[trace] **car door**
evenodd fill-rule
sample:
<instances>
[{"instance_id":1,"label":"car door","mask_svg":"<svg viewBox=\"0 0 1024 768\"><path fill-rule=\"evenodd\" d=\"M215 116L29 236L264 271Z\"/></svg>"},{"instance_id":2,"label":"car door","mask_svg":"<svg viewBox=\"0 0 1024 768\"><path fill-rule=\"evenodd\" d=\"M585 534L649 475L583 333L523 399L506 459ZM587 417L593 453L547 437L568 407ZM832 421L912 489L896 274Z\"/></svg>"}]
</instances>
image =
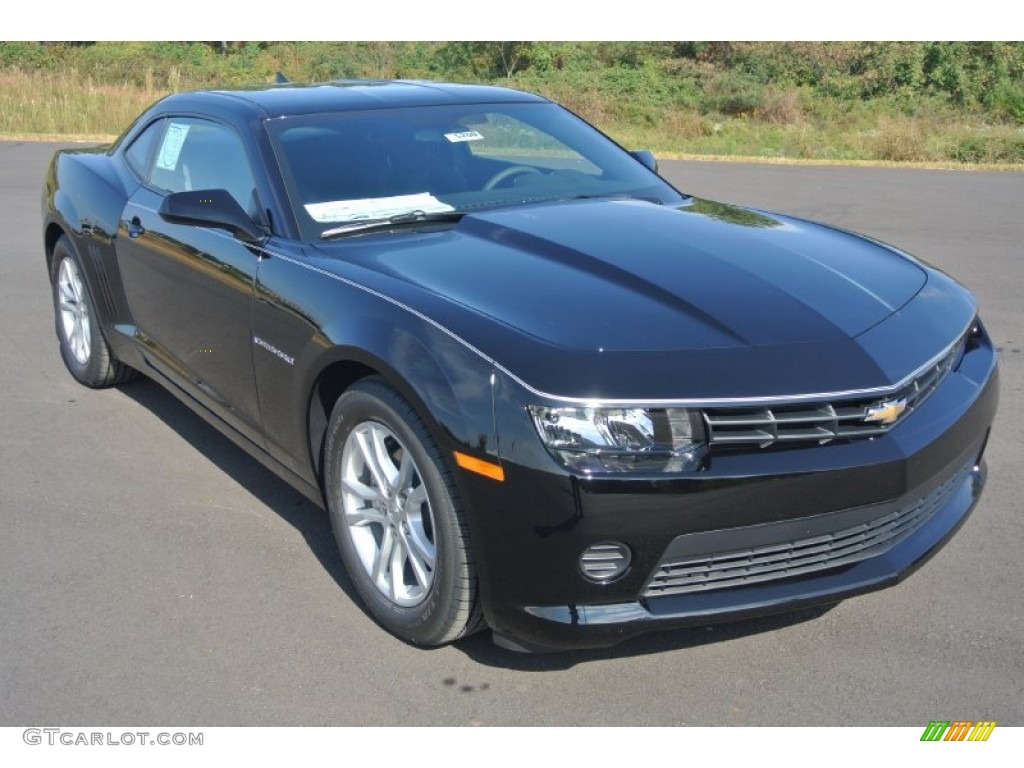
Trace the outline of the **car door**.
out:
<instances>
[{"instance_id":1,"label":"car door","mask_svg":"<svg viewBox=\"0 0 1024 768\"><path fill-rule=\"evenodd\" d=\"M146 357L155 368L259 446L263 445L254 378L250 324L255 280L260 258L259 250L238 240L227 230L168 222L157 213L167 193L207 189L226 189L246 211L258 211L252 167L240 136L228 125L193 117L168 117L144 173L144 182L128 201L122 213L116 251L124 288Z\"/></svg>"}]
</instances>

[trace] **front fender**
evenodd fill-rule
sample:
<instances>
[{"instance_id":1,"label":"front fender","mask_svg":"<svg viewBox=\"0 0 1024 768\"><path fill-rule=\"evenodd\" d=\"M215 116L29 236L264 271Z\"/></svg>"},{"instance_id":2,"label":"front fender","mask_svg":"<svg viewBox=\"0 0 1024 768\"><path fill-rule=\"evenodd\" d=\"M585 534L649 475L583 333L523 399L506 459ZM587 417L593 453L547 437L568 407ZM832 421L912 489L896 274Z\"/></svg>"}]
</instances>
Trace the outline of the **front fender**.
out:
<instances>
[{"instance_id":1,"label":"front fender","mask_svg":"<svg viewBox=\"0 0 1024 768\"><path fill-rule=\"evenodd\" d=\"M299 474L316 484L322 434L335 398L354 380L376 372L407 399L428 426L443 451L464 450L483 456L498 456L493 413L492 364L453 336L401 305L350 281L339 281L314 269L302 269L303 262L278 255L262 261L254 318L254 364L268 446L273 454Z\"/></svg>"}]
</instances>

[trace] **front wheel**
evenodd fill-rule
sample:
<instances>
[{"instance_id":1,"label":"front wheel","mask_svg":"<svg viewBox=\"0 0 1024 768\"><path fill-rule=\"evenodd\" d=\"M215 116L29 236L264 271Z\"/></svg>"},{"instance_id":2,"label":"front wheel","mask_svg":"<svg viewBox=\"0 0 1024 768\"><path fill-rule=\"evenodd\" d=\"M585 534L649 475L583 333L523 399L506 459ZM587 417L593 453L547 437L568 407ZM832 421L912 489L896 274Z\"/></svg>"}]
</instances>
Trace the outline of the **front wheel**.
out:
<instances>
[{"instance_id":1,"label":"front wheel","mask_svg":"<svg viewBox=\"0 0 1024 768\"><path fill-rule=\"evenodd\" d=\"M381 379L373 378L356 383L336 401L328 427L325 452L325 493L336 541L347 571L369 612L389 631L408 642L425 646L444 645L482 627L474 563L467 529L454 481L437 445L414 409Z\"/></svg>"}]
</instances>

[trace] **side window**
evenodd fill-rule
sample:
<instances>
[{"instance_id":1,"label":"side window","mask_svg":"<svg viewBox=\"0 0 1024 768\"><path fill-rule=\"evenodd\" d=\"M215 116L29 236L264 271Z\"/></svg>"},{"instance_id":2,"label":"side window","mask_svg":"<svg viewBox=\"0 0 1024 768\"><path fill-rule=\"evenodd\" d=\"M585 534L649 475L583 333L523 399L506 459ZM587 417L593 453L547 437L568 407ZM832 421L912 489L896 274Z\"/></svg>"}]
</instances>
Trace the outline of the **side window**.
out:
<instances>
[{"instance_id":1,"label":"side window","mask_svg":"<svg viewBox=\"0 0 1024 768\"><path fill-rule=\"evenodd\" d=\"M224 189L251 215L255 214L255 181L241 140L233 130L223 125L202 119L173 117L167 119L167 125L156 151L148 181L153 187L169 192L175 192L210 189Z\"/></svg>"},{"instance_id":2,"label":"side window","mask_svg":"<svg viewBox=\"0 0 1024 768\"><path fill-rule=\"evenodd\" d=\"M127 163L136 174L142 178L146 178L155 143L160 135L164 120L160 119L149 125L132 143L125 152L125 159Z\"/></svg>"}]
</instances>

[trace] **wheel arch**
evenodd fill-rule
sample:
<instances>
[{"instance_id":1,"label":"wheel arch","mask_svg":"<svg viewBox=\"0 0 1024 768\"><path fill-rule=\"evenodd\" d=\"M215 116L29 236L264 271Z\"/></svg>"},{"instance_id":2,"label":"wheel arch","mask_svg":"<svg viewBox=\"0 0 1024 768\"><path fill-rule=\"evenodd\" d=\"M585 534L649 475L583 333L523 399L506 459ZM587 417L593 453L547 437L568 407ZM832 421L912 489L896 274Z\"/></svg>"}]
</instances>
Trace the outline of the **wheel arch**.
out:
<instances>
[{"instance_id":1,"label":"wheel arch","mask_svg":"<svg viewBox=\"0 0 1024 768\"><path fill-rule=\"evenodd\" d=\"M472 432L472 425L476 422L476 432L481 432L480 417L466 412L456 395L452 382L430 355L422 354L408 357L396 365L390 363L383 357L364 348L339 346L326 351L318 362L306 401L305 423L307 443L314 476L322 483L324 438L332 410L339 397L358 381L375 376L391 387L408 402L440 446L468 445L467 432ZM492 404L488 393L486 432L479 442L486 444L486 438L493 430Z\"/></svg>"},{"instance_id":2,"label":"wheel arch","mask_svg":"<svg viewBox=\"0 0 1024 768\"><path fill-rule=\"evenodd\" d=\"M379 369L367 361L356 359L352 356L342 354L337 359L325 361L325 365L318 373L309 392L306 411L306 435L314 475L321 484L323 480L323 460L324 438L332 410L339 397L356 382L369 377L382 375Z\"/></svg>"},{"instance_id":3,"label":"wheel arch","mask_svg":"<svg viewBox=\"0 0 1024 768\"><path fill-rule=\"evenodd\" d=\"M57 243L62 235L66 234L64 229L58 222L50 221L45 229L44 238L44 245L48 266L49 266Z\"/></svg>"}]
</instances>

